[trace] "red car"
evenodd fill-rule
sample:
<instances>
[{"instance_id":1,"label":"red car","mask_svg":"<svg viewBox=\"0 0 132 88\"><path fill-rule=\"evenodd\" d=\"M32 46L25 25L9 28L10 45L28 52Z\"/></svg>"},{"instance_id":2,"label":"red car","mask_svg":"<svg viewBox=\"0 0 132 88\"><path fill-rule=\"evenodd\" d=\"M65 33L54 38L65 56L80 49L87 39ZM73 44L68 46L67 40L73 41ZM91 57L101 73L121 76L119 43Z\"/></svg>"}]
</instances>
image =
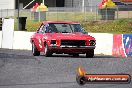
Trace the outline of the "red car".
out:
<instances>
[{"instance_id":1,"label":"red car","mask_svg":"<svg viewBox=\"0 0 132 88\"><path fill-rule=\"evenodd\" d=\"M75 22L60 22L50 21L46 21L45 23L44 21L38 29L37 32L33 34L30 41L31 41L32 45L32 52L34 56L39 56L40 54L40 52L44 52L45 56L47 57L52 56L53 53L60 54L67 54L75 56L79 56L79 54L86 54L86 57L93 57L94 55L94 51L96 43L96 42L95 38L87 34L84 30L79 23Z\"/></svg>"}]
</instances>

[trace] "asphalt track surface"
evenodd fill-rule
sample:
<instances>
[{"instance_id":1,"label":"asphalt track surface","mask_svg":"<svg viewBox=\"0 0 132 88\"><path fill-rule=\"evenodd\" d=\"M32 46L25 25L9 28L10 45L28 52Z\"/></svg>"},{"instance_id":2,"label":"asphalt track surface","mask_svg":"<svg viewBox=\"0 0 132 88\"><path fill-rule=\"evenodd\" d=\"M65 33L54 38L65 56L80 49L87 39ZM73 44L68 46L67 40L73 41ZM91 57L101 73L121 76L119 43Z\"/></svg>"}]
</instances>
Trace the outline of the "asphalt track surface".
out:
<instances>
[{"instance_id":1,"label":"asphalt track surface","mask_svg":"<svg viewBox=\"0 0 132 88\"><path fill-rule=\"evenodd\" d=\"M51 57L45 57L42 52L40 56L34 56L33 57L31 51L21 50L16 50L0 49L0 88L132 88L132 83L128 84L87 84L83 86L79 86L76 82L76 71L79 65L80 65L86 69L87 73L90 74L112 74L123 73L132 75L132 58L117 58L109 56L99 56L97 55L93 58L86 58L82 55L79 57L74 57L66 55L54 55Z\"/></svg>"}]
</instances>

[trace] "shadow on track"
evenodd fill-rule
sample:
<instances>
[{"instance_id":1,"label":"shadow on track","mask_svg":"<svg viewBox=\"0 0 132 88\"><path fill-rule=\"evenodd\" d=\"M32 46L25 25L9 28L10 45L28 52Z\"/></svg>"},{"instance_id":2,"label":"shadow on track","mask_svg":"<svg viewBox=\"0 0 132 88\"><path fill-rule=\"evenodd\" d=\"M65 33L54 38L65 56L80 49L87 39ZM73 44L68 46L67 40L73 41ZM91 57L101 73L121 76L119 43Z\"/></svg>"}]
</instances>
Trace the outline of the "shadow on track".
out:
<instances>
[{"instance_id":1,"label":"shadow on track","mask_svg":"<svg viewBox=\"0 0 132 88\"><path fill-rule=\"evenodd\" d=\"M78 56L74 56L66 54L54 54L51 56L49 57L59 57L57 58L61 57L66 58L64 57L69 58L86 58L85 55L86 54L82 54ZM112 56L108 55L96 55L92 58L119 58L117 57ZM45 57L45 55L41 54L40 56L41 56ZM39 56L38 56L38 57L39 57Z\"/></svg>"}]
</instances>

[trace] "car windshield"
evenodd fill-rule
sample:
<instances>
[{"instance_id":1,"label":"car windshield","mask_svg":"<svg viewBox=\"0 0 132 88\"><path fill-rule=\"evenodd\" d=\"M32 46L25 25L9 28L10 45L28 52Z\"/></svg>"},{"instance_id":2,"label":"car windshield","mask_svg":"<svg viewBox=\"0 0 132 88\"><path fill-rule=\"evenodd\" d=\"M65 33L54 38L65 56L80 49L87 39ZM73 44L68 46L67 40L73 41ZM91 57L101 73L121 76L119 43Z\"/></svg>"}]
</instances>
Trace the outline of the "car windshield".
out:
<instances>
[{"instance_id":1,"label":"car windshield","mask_svg":"<svg viewBox=\"0 0 132 88\"><path fill-rule=\"evenodd\" d=\"M73 32L80 32L85 34L86 33L84 29L82 28L80 24L72 24L71 26L73 30Z\"/></svg>"},{"instance_id":2,"label":"car windshield","mask_svg":"<svg viewBox=\"0 0 132 88\"><path fill-rule=\"evenodd\" d=\"M66 33L79 32L84 33L85 32L81 26L80 24L73 24L59 23L51 23L48 25L47 32L54 32L59 33L57 32Z\"/></svg>"}]
</instances>

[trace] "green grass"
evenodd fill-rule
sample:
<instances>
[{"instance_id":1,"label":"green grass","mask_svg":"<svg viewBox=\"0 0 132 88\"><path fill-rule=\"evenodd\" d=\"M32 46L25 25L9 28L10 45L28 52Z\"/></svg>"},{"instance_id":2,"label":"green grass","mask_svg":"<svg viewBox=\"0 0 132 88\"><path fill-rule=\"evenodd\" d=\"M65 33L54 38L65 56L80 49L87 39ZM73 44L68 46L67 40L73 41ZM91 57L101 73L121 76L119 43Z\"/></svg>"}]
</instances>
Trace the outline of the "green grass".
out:
<instances>
[{"instance_id":1,"label":"green grass","mask_svg":"<svg viewBox=\"0 0 132 88\"><path fill-rule=\"evenodd\" d=\"M30 21L28 20L26 25L26 29L29 31L36 31L39 27L41 24L41 22Z\"/></svg>"},{"instance_id":2,"label":"green grass","mask_svg":"<svg viewBox=\"0 0 132 88\"><path fill-rule=\"evenodd\" d=\"M119 19L121 20L107 21L94 21L86 22L84 21L80 22L81 24L87 32L100 33L108 33L119 34L123 34L127 33L131 34L132 32L132 19ZM29 20L27 20L27 22L26 27L27 31L32 32L36 31L37 29L41 24L41 22L37 22ZM17 22L15 25L15 30L17 30Z\"/></svg>"},{"instance_id":3,"label":"green grass","mask_svg":"<svg viewBox=\"0 0 132 88\"><path fill-rule=\"evenodd\" d=\"M119 19L121 20L107 21L103 21L89 22L82 22L82 26L86 29L86 31L90 32L99 33L107 33L120 34L124 34L128 33L131 34L132 32L132 19Z\"/></svg>"},{"instance_id":4,"label":"green grass","mask_svg":"<svg viewBox=\"0 0 132 88\"><path fill-rule=\"evenodd\" d=\"M37 30L41 24L41 22L36 22L31 20L27 20L26 23L26 28L25 29L30 32L33 32ZM15 25L15 31L18 31L18 25L16 20Z\"/></svg>"}]
</instances>

